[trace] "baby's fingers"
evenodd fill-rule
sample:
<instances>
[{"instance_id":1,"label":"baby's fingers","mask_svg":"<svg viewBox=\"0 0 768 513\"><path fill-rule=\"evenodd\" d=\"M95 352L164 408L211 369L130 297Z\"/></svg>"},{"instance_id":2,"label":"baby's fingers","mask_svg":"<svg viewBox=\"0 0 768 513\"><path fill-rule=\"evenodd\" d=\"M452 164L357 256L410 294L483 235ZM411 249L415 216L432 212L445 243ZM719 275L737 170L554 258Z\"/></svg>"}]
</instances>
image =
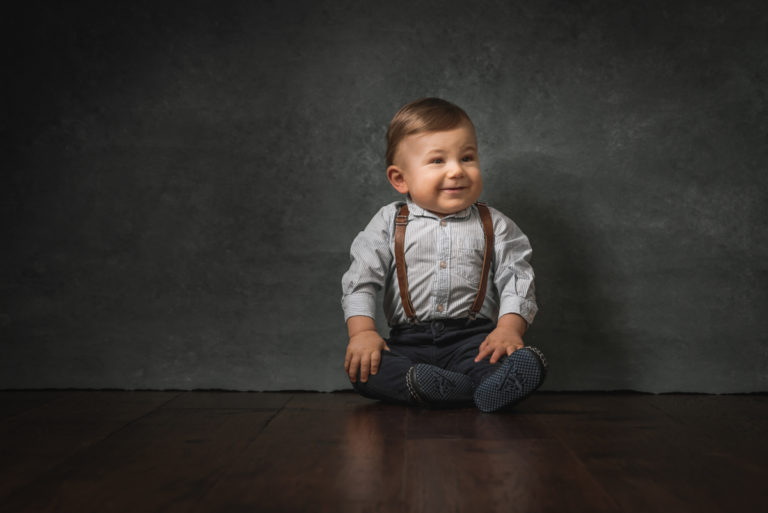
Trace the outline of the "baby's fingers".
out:
<instances>
[{"instance_id":1,"label":"baby's fingers","mask_svg":"<svg viewBox=\"0 0 768 513\"><path fill-rule=\"evenodd\" d=\"M492 348L484 343L479 347L478 355L477 355L474 361L477 362L481 361L493 352L493 348Z\"/></svg>"},{"instance_id":2,"label":"baby's fingers","mask_svg":"<svg viewBox=\"0 0 768 513\"><path fill-rule=\"evenodd\" d=\"M370 367L370 374L373 375L377 374L380 365L381 359L381 351L375 351L371 354Z\"/></svg>"},{"instance_id":3,"label":"baby's fingers","mask_svg":"<svg viewBox=\"0 0 768 513\"><path fill-rule=\"evenodd\" d=\"M495 364L500 358L506 354L506 352L504 348L496 348L493 352L492 357L491 355L490 362L491 364Z\"/></svg>"},{"instance_id":4,"label":"baby's fingers","mask_svg":"<svg viewBox=\"0 0 768 513\"><path fill-rule=\"evenodd\" d=\"M354 383L356 382L358 371L360 364L360 358L356 355L352 355L349 365L348 372L349 377L351 382Z\"/></svg>"},{"instance_id":5,"label":"baby's fingers","mask_svg":"<svg viewBox=\"0 0 768 513\"><path fill-rule=\"evenodd\" d=\"M369 354L364 354L361 360L360 365L360 380L362 383L366 383L369 375L371 362Z\"/></svg>"}]
</instances>

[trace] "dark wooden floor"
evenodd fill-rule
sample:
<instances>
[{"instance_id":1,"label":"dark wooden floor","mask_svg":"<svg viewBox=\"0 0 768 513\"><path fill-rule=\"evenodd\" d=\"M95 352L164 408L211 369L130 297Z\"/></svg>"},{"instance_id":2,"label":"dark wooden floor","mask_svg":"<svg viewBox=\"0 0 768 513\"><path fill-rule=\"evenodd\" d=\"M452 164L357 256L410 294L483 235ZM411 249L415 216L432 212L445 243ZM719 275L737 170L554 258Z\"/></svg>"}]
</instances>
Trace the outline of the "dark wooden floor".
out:
<instances>
[{"instance_id":1,"label":"dark wooden floor","mask_svg":"<svg viewBox=\"0 0 768 513\"><path fill-rule=\"evenodd\" d=\"M670 512L759 511L768 505L768 396L632 395L538 394L509 414L483 414L474 410L428 411L374 403L350 394L171 392L43 392L0 392L0 511L5 512L216 512L342 512L346 511L481 512L508 511L531 512Z\"/></svg>"}]
</instances>

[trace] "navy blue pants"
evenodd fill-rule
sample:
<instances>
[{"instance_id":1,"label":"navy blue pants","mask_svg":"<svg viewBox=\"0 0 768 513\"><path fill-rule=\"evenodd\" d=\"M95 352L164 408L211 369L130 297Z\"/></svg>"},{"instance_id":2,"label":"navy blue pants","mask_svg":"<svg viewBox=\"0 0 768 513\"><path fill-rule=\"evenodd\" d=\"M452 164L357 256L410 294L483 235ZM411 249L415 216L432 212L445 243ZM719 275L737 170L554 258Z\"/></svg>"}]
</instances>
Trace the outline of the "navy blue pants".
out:
<instances>
[{"instance_id":1,"label":"navy blue pants","mask_svg":"<svg viewBox=\"0 0 768 513\"><path fill-rule=\"evenodd\" d=\"M490 320L478 319L467 324L467 319L455 320L435 321L409 325L403 325L392 328L387 343L391 351L383 350L378 374L369 376L367 383L362 383L358 380L353 386L357 392L366 397L391 402L412 403L405 377L410 367L418 363L425 363L434 365L444 369L468 375L476 386L495 370L499 364L490 365L488 358L480 362L474 362L479 346L496 325Z\"/></svg>"}]
</instances>

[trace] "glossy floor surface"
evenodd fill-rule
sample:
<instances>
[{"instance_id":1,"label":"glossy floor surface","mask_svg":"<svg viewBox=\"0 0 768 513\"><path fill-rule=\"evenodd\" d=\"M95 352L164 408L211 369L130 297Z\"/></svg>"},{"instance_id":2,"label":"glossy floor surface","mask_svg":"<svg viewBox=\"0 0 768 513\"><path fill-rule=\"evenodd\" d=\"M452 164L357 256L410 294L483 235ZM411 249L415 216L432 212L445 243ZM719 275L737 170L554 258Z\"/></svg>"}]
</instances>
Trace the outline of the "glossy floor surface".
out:
<instances>
[{"instance_id":1,"label":"glossy floor surface","mask_svg":"<svg viewBox=\"0 0 768 513\"><path fill-rule=\"evenodd\" d=\"M605 394L537 394L508 414L484 414L472 409L433 411L381 404L351 394L186 392L39 391L0 393L0 512L343 512L347 511L414 512L605 512L703 512L756 511L768 504L768 396L732 396Z\"/></svg>"}]
</instances>

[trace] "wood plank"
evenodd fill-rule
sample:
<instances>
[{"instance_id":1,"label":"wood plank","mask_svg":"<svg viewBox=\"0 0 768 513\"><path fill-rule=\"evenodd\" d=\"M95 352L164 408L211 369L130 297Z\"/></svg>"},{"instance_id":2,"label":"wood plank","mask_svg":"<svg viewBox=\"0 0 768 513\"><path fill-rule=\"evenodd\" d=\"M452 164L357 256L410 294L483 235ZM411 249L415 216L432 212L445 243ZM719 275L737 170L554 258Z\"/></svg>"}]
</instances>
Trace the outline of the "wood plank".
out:
<instances>
[{"instance_id":1,"label":"wood plank","mask_svg":"<svg viewBox=\"0 0 768 513\"><path fill-rule=\"evenodd\" d=\"M365 398L356 393L340 392L342 393L297 393L293 395L290 401L286 404L286 408L291 409L332 410L350 410L362 407L369 407L374 411L381 407L390 408L381 402Z\"/></svg>"},{"instance_id":2,"label":"wood plank","mask_svg":"<svg viewBox=\"0 0 768 513\"><path fill-rule=\"evenodd\" d=\"M22 485L28 483L71 456L102 440L131 422L145 415L174 397L177 393L153 392L116 392L83 391L79 392L62 392L53 400L14 416L0 422L0 439L2 443L2 452L0 456L0 500Z\"/></svg>"},{"instance_id":3,"label":"wood plank","mask_svg":"<svg viewBox=\"0 0 768 513\"><path fill-rule=\"evenodd\" d=\"M187 511L222 475L256 437L258 432L275 413L268 411L209 409L158 409L108 438L71 457L31 483L19 488L0 504L1 511L32 512L76 511L80 513L112 511L141 512Z\"/></svg>"},{"instance_id":4,"label":"wood plank","mask_svg":"<svg viewBox=\"0 0 768 513\"><path fill-rule=\"evenodd\" d=\"M725 449L757 464L768 464L768 402L756 401L754 396L738 395L719 396L709 395L661 395L652 398L651 404L699 435L710 439L710 445L718 447L720 451Z\"/></svg>"},{"instance_id":5,"label":"wood plank","mask_svg":"<svg viewBox=\"0 0 768 513\"><path fill-rule=\"evenodd\" d=\"M713 443L695 431L654 407L654 396L628 396L586 396L549 399L557 413L542 414L542 420L549 428L584 464L589 471L626 512L644 511L709 512L747 510L768 499L761 485L768 477L763 468L746 465L732 454L712 451ZM563 409L563 401L571 405Z\"/></svg>"},{"instance_id":6,"label":"wood plank","mask_svg":"<svg viewBox=\"0 0 768 513\"><path fill-rule=\"evenodd\" d=\"M191 511L264 512L295 512L299 511L324 512L403 511L402 489L405 421L408 408L367 401L361 405L356 397L313 396L296 397L296 405L317 406L287 408L280 412L234 465L223 474L218 482ZM320 407L319 403L337 401L354 404L335 408Z\"/></svg>"},{"instance_id":7,"label":"wood plank","mask_svg":"<svg viewBox=\"0 0 768 513\"><path fill-rule=\"evenodd\" d=\"M68 392L42 390L44 391L33 391L21 390L19 391L0 391L0 421L4 420L32 409L42 406L59 398Z\"/></svg>"},{"instance_id":8,"label":"wood plank","mask_svg":"<svg viewBox=\"0 0 768 513\"><path fill-rule=\"evenodd\" d=\"M259 409L270 410L276 410L282 408L293 398L295 394L289 393L245 392L215 391L191 391L179 393L177 397L165 404L163 408L199 408L244 409L255 410Z\"/></svg>"},{"instance_id":9,"label":"wood plank","mask_svg":"<svg viewBox=\"0 0 768 513\"><path fill-rule=\"evenodd\" d=\"M576 459L572 457L559 441L552 439L523 439L504 440L443 439L439 440L421 439L408 441L407 454L406 500L409 513L428 513L436 511L512 511L535 512L614 512L619 509L614 502Z\"/></svg>"},{"instance_id":10,"label":"wood plank","mask_svg":"<svg viewBox=\"0 0 768 513\"><path fill-rule=\"evenodd\" d=\"M545 426L533 415L521 413L515 410L508 412L488 414L480 413L476 408L463 408L465 409L444 410L409 409L407 419L407 436L409 440L451 438L481 440L499 440L545 438L553 438Z\"/></svg>"}]
</instances>

